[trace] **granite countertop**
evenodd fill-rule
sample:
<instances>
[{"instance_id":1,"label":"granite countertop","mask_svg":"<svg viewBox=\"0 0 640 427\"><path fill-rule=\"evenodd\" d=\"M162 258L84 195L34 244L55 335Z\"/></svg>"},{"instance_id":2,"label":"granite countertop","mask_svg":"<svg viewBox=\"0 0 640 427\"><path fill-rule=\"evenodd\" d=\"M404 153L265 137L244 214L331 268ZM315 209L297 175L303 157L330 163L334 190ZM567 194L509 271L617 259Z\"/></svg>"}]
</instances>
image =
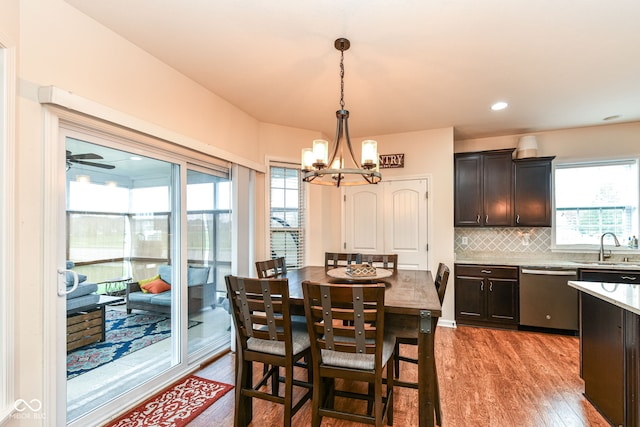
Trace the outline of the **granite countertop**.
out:
<instances>
[{"instance_id":1,"label":"granite countertop","mask_svg":"<svg viewBox=\"0 0 640 427\"><path fill-rule=\"evenodd\" d=\"M603 269L628 270L640 270L640 260L635 260L627 261L617 260L601 262L585 260L571 260L563 259L541 258L485 257L456 257L455 264L488 265L517 266L529 267L554 268L580 268Z\"/></svg>"},{"instance_id":2,"label":"granite countertop","mask_svg":"<svg viewBox=\"0 0 640 427\"><path fill-rule=\"evenodd\" d=\"M582 292L586 293L636 314L640 315L640 286L632 284L606 283L597 282L569 281L568 285Z\"/></svg>"}]
</instances>

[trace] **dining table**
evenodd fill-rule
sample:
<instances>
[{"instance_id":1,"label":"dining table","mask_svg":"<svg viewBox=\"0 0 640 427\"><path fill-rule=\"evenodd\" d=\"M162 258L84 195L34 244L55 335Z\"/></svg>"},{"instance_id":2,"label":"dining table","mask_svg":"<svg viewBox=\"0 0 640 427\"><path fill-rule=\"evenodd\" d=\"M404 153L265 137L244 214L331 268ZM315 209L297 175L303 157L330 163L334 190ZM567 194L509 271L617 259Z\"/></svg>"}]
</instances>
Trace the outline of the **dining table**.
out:
<instances>
[{"instance_id":1,"label":"dining table","mask_svg":"<svg viewBox=\"0 0 640 427\"><path fill-rule=\"evenodd\" d=\"M419 427L434 426L435 402L435 380L434 333L438 319L441 315L441 306L431 272L427 270L409 270L399 269L380 279L361 277L349 278L332 274L324 267L309 266L287 271L285 276L288 280L292 313L304 313L302 282L309 281L324 283L338 283L368 281L385 282L385 329L390 329L397 337L410 338L417 338L418 346L418 393Z\"/></svg>"}]
</instances>

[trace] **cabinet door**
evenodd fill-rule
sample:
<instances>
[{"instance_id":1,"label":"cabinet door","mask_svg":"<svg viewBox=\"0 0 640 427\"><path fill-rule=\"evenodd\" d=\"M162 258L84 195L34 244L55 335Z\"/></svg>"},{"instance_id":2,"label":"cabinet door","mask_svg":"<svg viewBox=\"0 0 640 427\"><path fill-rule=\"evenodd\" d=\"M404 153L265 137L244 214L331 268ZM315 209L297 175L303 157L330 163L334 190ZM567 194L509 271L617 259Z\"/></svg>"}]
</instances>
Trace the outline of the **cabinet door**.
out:
<instances>
[{"instance_id":1,"label":"cabinet door","mask_svg":"<svg viewBox=\"0 0 640 427\"><path fill-rule=\"evenodd\" d=\"M543 160L532 160L526 159L514 161L514 214L516 226L551 226L551 159L547 158Z\"/></svg>"},{"instance_id":2,"label":"cabinet door","mask_svg":"<svg viewBox=\"0 0 640 427\"><path fill-rule=\"evenodd\" d=\"M498 153L484 154L483 159L483 211L484 215L481 221L486 226L512 226L512 156L511 152L502 152Z\"/></svg>"},{"instance_id":3,"label":"cabinet door","mask_svg":"<svg viewBox=\"0 0 640 427\"><path fill-rule=\"evenodd\" d=\"M482 213L482 155L475 153L473 154L461 154L455 156L455 175L454 196L455 200L454 207L454 224L457 226L481 226Z\"/></svg>"},{"instance_id":4,"label":"cabinet door","mask_svg":"<svg viewBox=\"0 0 640 427\"><path fill-rule=\"evenodd\" d=\"M485 284L484 279L479 277L457 276L455 280L455 301L456 319L462 323L466 320L477 321L485 320Z\"/></svg>"},{"instance_id":5,"label":"cabinet door","mask_svg":"<svg viewBox=\"0 0 640 427\"><path fill-rule=\"evenodd\" d=\"M625 364L623 326L623 309L582 292L581 299L582 322L581 327L581 340L582 374L585 385L585 394L598 408L613 425L624 425Z\"/></svg>"},{"instance_id":6,"label":"cabinet door","mask_svg":"<svg viewBox=\"0 0 640 427\"><path fill-rule=\"evenodd\" d=\"M517 280L493 278L486 278L487 285L487 317L489 321L505 323L517 323L518 319L518 297Z\"/></svg>"}]
</instances>

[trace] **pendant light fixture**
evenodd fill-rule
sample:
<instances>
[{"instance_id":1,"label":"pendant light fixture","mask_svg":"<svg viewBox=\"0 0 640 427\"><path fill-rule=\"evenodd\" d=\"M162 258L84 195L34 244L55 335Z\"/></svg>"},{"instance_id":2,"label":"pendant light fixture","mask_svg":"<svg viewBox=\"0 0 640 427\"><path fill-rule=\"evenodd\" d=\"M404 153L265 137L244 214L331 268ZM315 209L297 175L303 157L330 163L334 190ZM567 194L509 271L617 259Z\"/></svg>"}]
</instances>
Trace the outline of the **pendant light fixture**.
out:
<instances>
[{"instance_id":1,"label":"pendant light fixture","mask_svg":"<svg viewBox=\"0 0 640 427\"><path fill-rule=\"evenodd\" d=\"M377 142L373 140L366 140L362 142L361 164L356 161L349 134L348 123L349 111L345 109L344 96L344 51L349 49L350 41L344 38L338 38L334 44L335 48L341 52L340 67L340 109L336 112L337 122L335 139L331 157L328 159L329 145L327 140L319 139L313 141L313 148L306 148L302 150L301 168L303 172L303 180L310 183L330 186L376 184L381 181L381 175L379 171L379 161L377 151ZM349 158L346 157L345 146L348 152Z\"/></svg>"}]
</instances>

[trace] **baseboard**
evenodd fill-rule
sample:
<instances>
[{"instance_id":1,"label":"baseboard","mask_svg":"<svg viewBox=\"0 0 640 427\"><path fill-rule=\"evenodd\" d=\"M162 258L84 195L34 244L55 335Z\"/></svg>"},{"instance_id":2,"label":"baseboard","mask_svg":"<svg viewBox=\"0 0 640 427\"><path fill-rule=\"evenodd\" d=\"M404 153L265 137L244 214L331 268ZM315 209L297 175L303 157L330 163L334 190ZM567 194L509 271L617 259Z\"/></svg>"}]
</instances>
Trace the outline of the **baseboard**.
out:
<instances>
[{"instance_id":1,"label":"baseboard","mask_svg":"<svg viewBox=\"0 0 640 427\"><path fill-rule=\"evenodd\" d=\"M455 320L449 320L440 318L438 321L438 326L453 328L457 328L457 326Z\"/></svg>"}]
</instances>

